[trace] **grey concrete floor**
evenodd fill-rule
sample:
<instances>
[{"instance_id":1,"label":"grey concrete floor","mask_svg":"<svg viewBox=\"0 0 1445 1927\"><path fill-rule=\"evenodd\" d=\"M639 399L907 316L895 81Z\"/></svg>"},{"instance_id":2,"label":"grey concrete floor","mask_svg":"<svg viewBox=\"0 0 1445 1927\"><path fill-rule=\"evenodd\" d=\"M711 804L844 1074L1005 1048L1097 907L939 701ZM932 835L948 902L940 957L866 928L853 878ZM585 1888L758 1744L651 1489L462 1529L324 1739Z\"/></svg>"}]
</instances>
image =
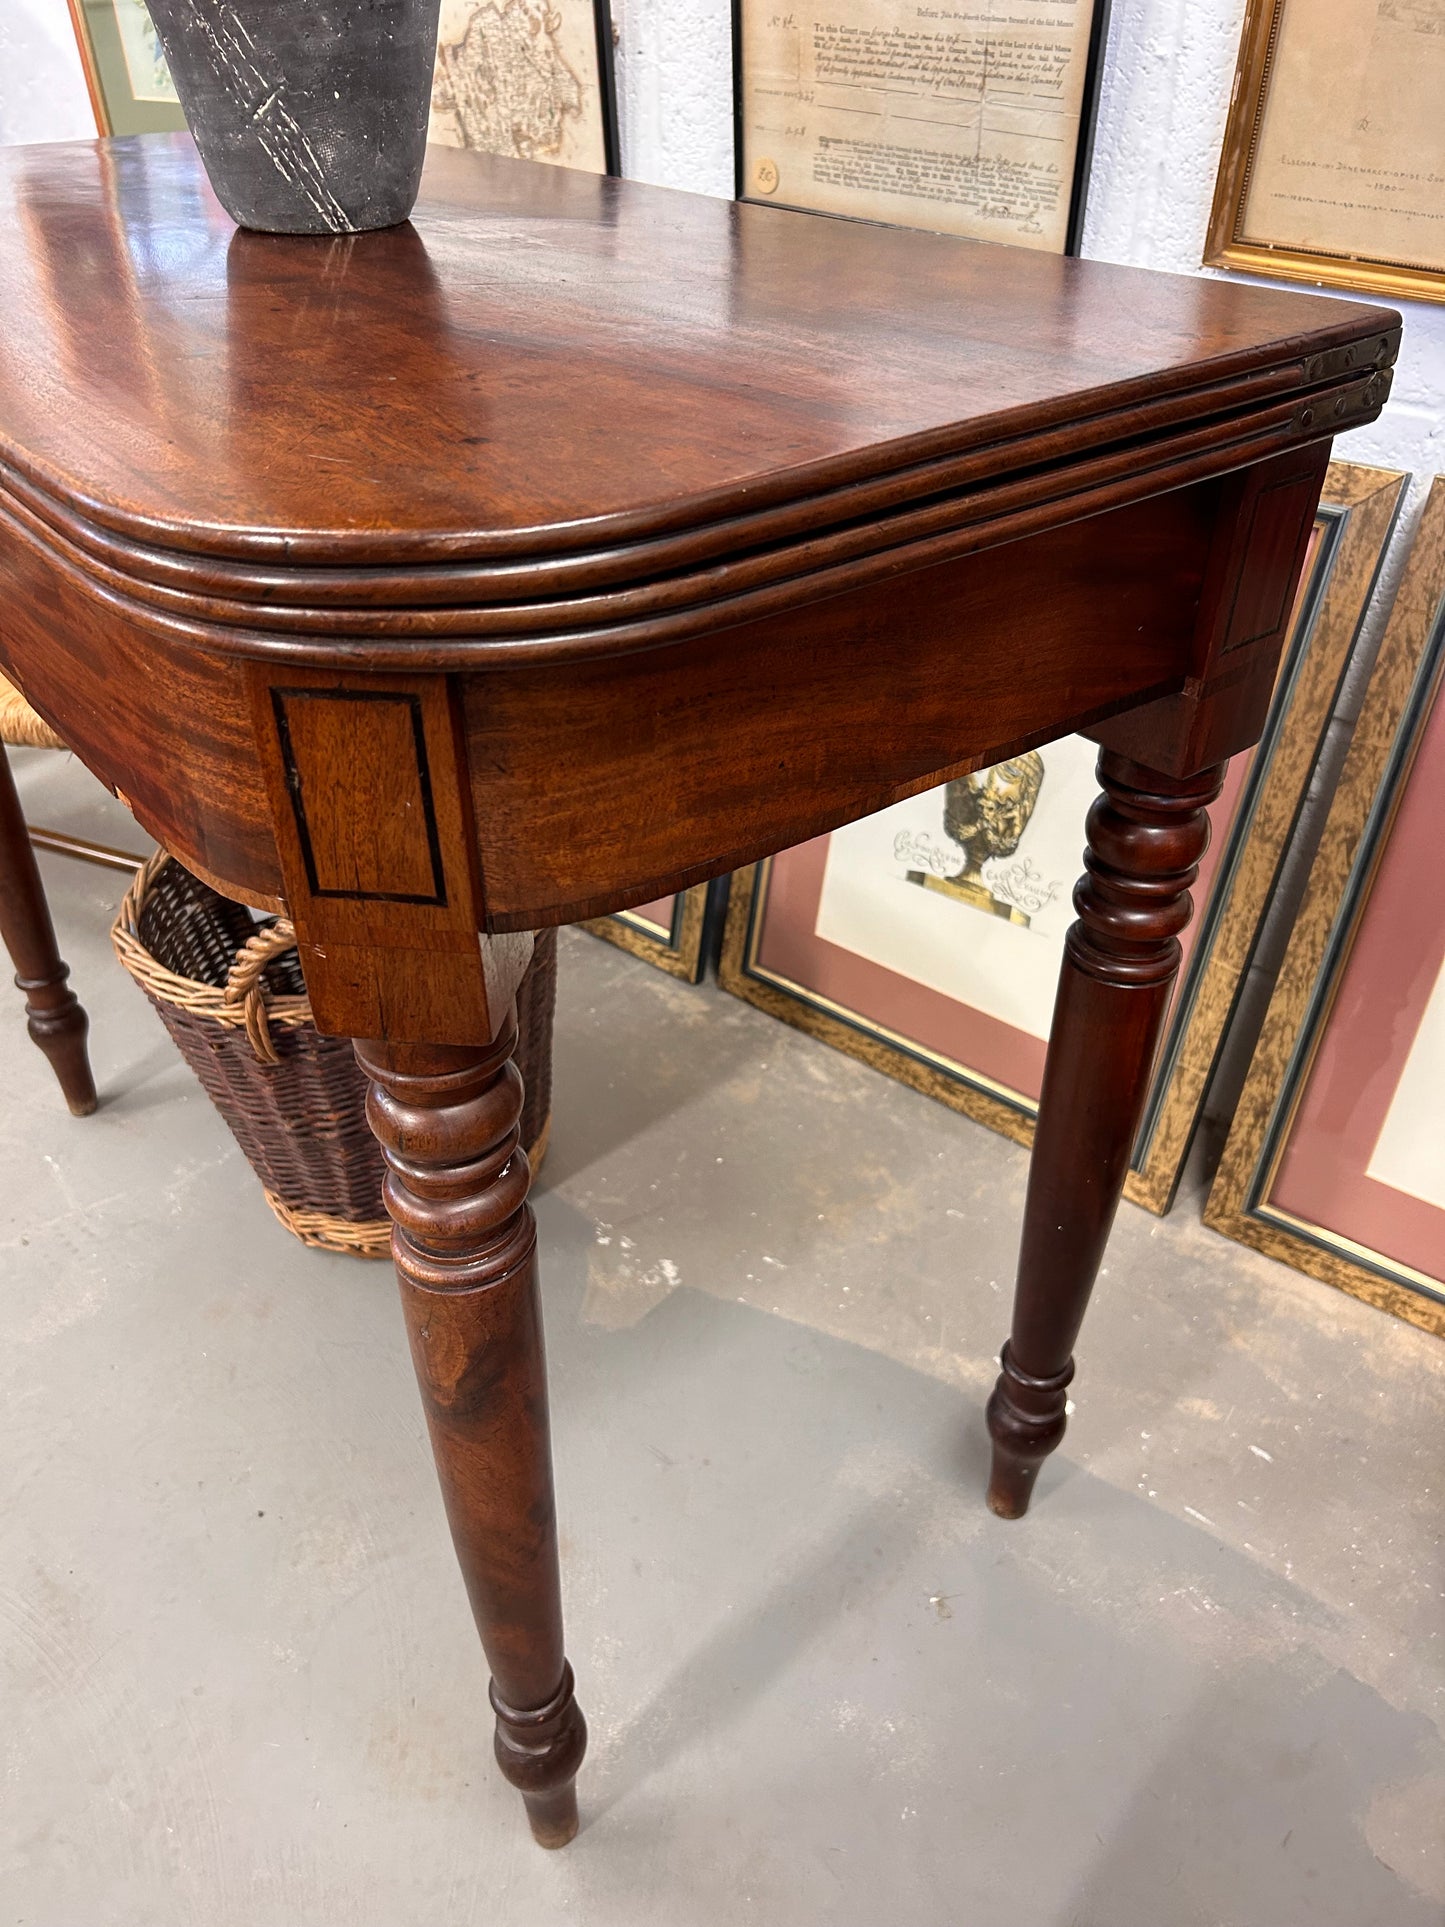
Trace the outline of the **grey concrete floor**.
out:
<instances>
[{"instance_id":1,"label":"grey concrete floor","mask_svg":"<svg viewBox=\"0 0 1445 1927\"><path fill-rule=\"evenodd\" d=\"M1006 1526L983 1509L983 1404L1003 1330L1025 1166L1016 1148L710 989L688 990L580 933L564 939L554 1141L539 1196L570 1645L592 1734L579 1839L562 1855L540 1853L492 1765L483 1675L442 1520L388 1269L304 1252L274 1224L241 1157L105 943L121 879L47 859L45 876L92 1031L103 1109L69 1120L11 1002L0 1004L0 1338L6 1490L0 1521L0 1920L35 1927L488 1927L839 1923L839 1927L1417 1927L1445 1920L1440 1521L1445 1345L1202 1230L1189 1199L1163 1224L1125 1206L1081 1348L1076 1412L1026 1523ZM73 764L39 754L16 759L33 817L136 837Z\"/></svg>"}]
</instances>

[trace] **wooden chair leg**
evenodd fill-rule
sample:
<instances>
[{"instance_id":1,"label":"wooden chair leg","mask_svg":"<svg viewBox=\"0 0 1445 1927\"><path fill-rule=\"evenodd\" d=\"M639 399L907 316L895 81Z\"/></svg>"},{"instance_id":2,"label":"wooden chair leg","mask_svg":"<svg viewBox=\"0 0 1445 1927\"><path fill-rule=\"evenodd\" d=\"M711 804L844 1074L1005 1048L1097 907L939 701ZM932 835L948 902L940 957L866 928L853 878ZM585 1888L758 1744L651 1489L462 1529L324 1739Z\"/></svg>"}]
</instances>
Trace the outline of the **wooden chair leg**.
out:
<instances>
[{"instance_id":1,"label":"wooden chair leg","mask_svg":"<svg viewBox=\"0 0 1445 1927\"><path fill-rule=\"evenodd\" d=\"M1001 1355L1002 1370L987 1410L994 1455L987 1503L1000 1517L1019 1518L1026 1512L1040 1465L1064 1437L1066 1390L1073 1376L1073 1350L1114 1217L1145 1101L1163 1017L1181 957L1178 939L1192 912L1189 890L1208 841L1207 806L1221 790L1223 766L1183 779L1158 774L1106 750L1098 763L1102 794L1087 817L1086 873L1074 893L1078 920L1068 932L1052 1027L1029 1179L1011 1335Z\"/></svg>"},{"instance_id":2,"label":"wooden chair leg","mask_svg":"<svg viewBox=\"0 0 1445 1927\"><path fill-rule=\"evenodd\" d=\"M68 968L59 956L46 898L7 758L0 747L0 935L16 969L16 985L25 993L28 1034L51 1063L71 1113L81 1117L96 1110L97 1098L86 1047L88 1018L68 984Z\"/></svg>"},{"instance_id":3,"label":"wooden chair leg","mask_svg":"<svg viewBox=\"0 0 1445 1927\"><path fill-rule=\"evenodd\" d=\"M408 1330L454 1541L491 1672L497 1759L505 1776L523 1795L535 1839L546 1847L562 1847L578 1829L575 1777L586 1747L586 1729L564 1653L544 1355L527 1159L518 1142L523 1084L511 1058L517 1035L511 1014L497 1040L485 1049L359 1042L357 1056L371 1080L367 1114L389 1167L386 1196Z\"/></svg>"}]
</instances>

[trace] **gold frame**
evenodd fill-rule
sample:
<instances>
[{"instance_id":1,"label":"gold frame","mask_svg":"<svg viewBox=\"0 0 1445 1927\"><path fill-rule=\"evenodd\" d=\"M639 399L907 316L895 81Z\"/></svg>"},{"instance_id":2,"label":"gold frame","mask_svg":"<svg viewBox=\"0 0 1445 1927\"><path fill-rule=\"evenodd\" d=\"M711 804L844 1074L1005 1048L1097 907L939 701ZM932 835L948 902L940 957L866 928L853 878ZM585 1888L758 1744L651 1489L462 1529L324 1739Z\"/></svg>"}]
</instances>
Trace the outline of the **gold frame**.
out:
<instances>
[{"instance_id":1,"label":"gold frame","mask_svg":"<svg viewBox=\"0 0 1445 1927\"><path fill-rule=\"evenodd\" d=\"M1306 640L1282 679L1266 730L1263 767L1245 786L1232 861L1218 879L1185 1008L1171 1021L1124 1195L1159 1216L1169 1211L1219 1051L1403 497L1407 477L1397 472L1332 462L1320 506L1335 523L1313 606L1306 604L1285 652L1290 664L1300 632ZM848 1012L810 991L758 974L754 912L767 862L737 872L731 893L719 967L722 988L1025 1146L1032 1145L1035 1106L876 1024L864 1029Z\"/></svg>"},{"instance_id":2,"label":"gold frame","mask_svg":"<svg viewBox=\"0 0 1445 1927\"><path fill-rule=\"evenodd\" d=\"M1247 198L1260 125L1271 78L1279 25L1286 0L1248 0L1203 258L1203 264L1324 286L1339 287L1386 298L1445 302L1445 262L1433 270L1398 263L1244 241L1239 233Z\"/></svg>"},{"instance_id":3,"label":"gold frame","mask_svg":"<svg viewBox=\"0 0 1445 1927\"><path fill-rule=\"evenodd\" d=\"M656 934L658 928L629 910L586 921L580 927L686 983L700 982L705 966L705 932L710 885L697 885L680 894L680 915L675 919L673 929L666 939Z\"/></svg>"},{"instance_id":4,"label":"gold frame","mask_svg":"<svg viewBox=\"0 0 1445 1927\"><path fill-rule=\"evenodd\" d=\"M1412 1288L1407 1280L1420 1275L1339 1235L1307 1225L1269 1204L1269 1195L1413 761L1432 700L1445 700L1445 477L1436 477L1425 506L1230 1133L1204 1212L1209 1227L1432 1333L1445 1337L1445 1302Z\"/></svg>"}]
</instances>

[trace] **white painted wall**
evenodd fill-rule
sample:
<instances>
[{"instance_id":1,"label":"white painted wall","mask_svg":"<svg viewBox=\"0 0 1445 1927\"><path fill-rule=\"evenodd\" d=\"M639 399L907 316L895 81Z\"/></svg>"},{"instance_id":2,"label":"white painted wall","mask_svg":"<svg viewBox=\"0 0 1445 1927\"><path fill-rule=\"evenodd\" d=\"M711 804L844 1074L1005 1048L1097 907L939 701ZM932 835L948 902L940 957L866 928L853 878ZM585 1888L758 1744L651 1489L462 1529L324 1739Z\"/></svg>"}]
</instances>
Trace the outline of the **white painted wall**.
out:
<instances>
[{"instance_id":1,"label":"white painted wall","mask_svg":"<svg viewBox=\"0 0 1445 1927\"><path fill-rule=\"evenodd\" d=\"M1181 273L1198 273L1245 0L1113 0L1084 243L1088 256ZM639 180L729 197L733 184L731 38L728 0L613 0L624 172ZM1380 421L1343 439L1337 451L1347 459L1410 471L1413 482L1364 638L1271 919L1210 1108L1216 1116L1228 1115L1256 1019L1273 977L1378 635L1429 478L1445 468L1445 306L1407 303L1404 342L1392 396ZM94 129L64 0L0 0L0 142L85 137Z\"/></svg>"},{"instance_id":2,"label":"white painted wall","mask_svg":"<svg viewBox=\"0 0 1445 1927\"><path fill-rule=\"evenodd\" d=\"M630 178L730 198L733 192L733 148L731 23L728 0L611 0L617 36L616 68L623 169Z\"/></svg>"},{"instance_id":3,"label":"white painted wall","mask_svg":"<svg viewBox=\"0 0 1445 1927\"><path fill-rule=\"evenodd\" d=\"M0 0L0 144L93 137L96 129L66 0Z\"/></svg>"}]
</instances>

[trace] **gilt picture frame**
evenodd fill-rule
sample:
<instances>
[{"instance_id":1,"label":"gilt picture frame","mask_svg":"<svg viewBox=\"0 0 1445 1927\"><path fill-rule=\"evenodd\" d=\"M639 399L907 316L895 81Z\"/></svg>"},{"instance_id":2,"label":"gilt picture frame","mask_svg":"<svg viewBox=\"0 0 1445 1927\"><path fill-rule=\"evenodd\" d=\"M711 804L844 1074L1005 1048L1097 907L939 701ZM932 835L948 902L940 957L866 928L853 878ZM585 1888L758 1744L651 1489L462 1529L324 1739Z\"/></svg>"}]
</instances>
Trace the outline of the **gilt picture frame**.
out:
<instances>
[{"instance_id":1,"label":"gilt picture frame","mask_svg":"<svg viewBox=\"0 0 1445 1927\"><path fill-rule=\"evenodd\" d=\"M1084 815L1096 791L1093 745L1072 737L964 781L997 792L969 798L951 784L742 871L735 877L718 971L723 988L1024 1145L1031 1144L1055 982L1082 856ZM1232 762L1195 896L1196 909L1126 1186L1126 1196L1160 1215L1171 1205L1205 1095L1402 500L1406 478L1398 473L1335 462L1328 475L1261 745ZM1011 851L976 862L958 811L963 806L1023 821Z\"/></svg>"},{"instance_id":2,"label":"gilt picture frame","mask_svg":"<svg viewBox=\"0 0 1445 1927\"><path fill-rule=\"evenodd\" d=\"M1445 300L1445 224L1440 217L1440 183L1445 171L1445 0L1248 0L1203 259L1206 265L1357 291L1387 299Z\"/></svg>"},{"instance_id":3,"label":"gilt picture frame","mask_svg":"<svg viewBox=\"0 0 1445 1927\"><path fill-rule=\"evenodd\" d=\"M1421 519L1204 1215L1209 1227L1431 1332L1445 1336L1445 890L1440 887L1440 823L1445 820L1445 478L1436 478Z\"/></svg>"}]
</instances>

